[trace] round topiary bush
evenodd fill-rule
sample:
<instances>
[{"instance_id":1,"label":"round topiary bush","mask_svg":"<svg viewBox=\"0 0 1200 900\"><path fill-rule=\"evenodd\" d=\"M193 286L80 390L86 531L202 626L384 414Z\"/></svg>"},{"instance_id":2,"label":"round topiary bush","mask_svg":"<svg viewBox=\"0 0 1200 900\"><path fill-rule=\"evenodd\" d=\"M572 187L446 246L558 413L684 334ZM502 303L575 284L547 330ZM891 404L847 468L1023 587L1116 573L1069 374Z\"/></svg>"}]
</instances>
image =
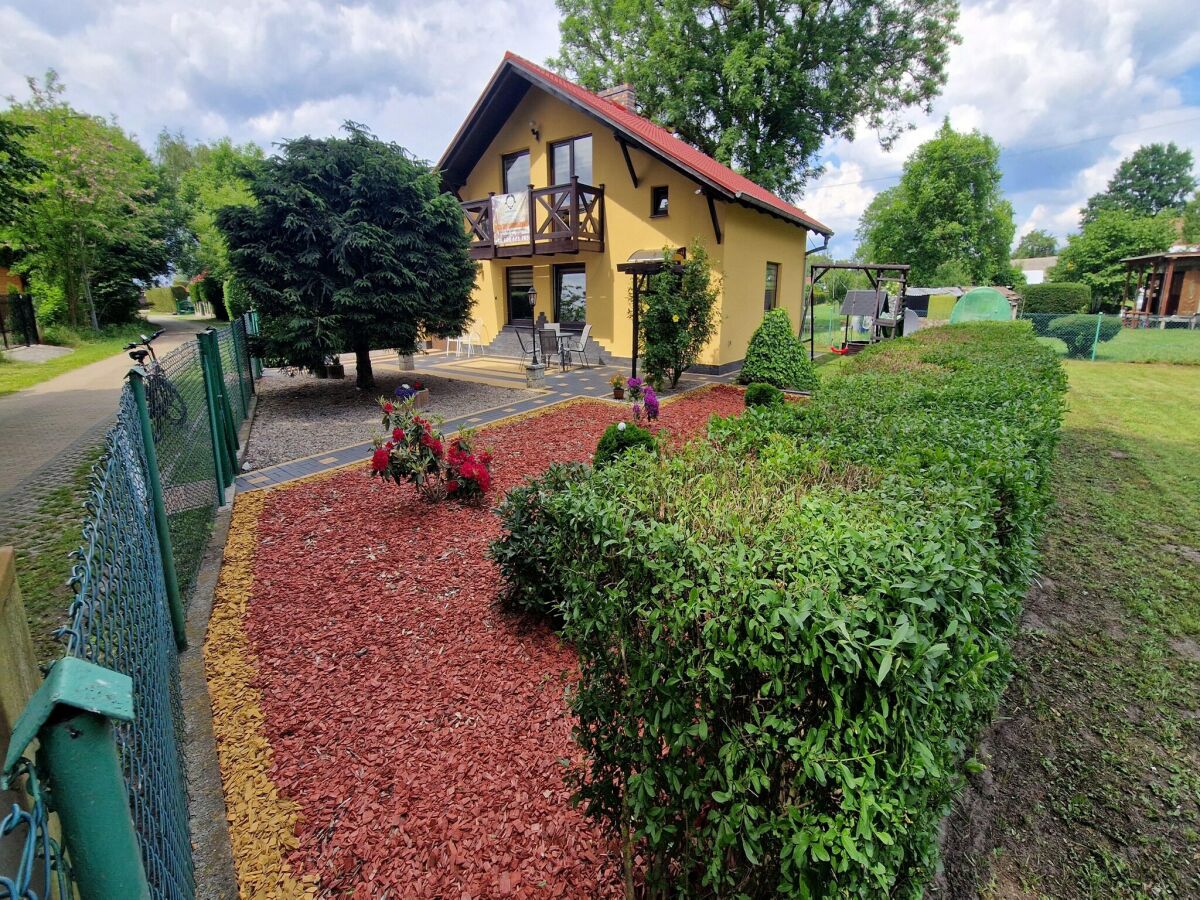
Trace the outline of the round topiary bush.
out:
<instances>
[{"instance_id":1,"label":"round topiary bush","mask_svg":"<svg viewBox=\"0 0 1200 900\"><path fill-rule=\"evenodd\" d=\"M774 309L767 312L762 322L751 338L738 380L741 384L764 383L779 388L812 391L816 385L816 373L803 344L793 332L787 311L783 309Z\"/></svg>"},{"instance_id":2,"label":"round topiary bush","mask_svg":"<svg viewBox=\"0 0 1200 900\"><path fill-rule=\"evenodd\" d=\"M653 434L646 429L632 423L621 422L609 426L600 438L593 459L593 466L599 470L617 460L633 448L641 447L656 453L657 447Z\"/></svg>"},{"instance_id":3,"label":"round topiary bush","mask_svg":"<svg viewBox=\"0 0 1200 900\"><path fill-rule=\"evenodd\" d=\"M782 403L784 399L783 391L773 385L762 383L755 383L748 386L744 395L744 402L747 407L776 405Z\"/></svg>"},{"instance_id":4,"label":"round topiary bush","mask_svg":"<svg viewBox=\"0 0 1200 900\"><path fill-rule=\"evenodd\" d=\"M1091 356L1094 343L1102 343L1114 339L1121 330L1120 318L1113 316L1100 317L1092 315L1068 315L1053 319L1045 329L1045 335L1062 340L1066 345L1068 358L1087 358Z\"/></svg>"}]
</instances>

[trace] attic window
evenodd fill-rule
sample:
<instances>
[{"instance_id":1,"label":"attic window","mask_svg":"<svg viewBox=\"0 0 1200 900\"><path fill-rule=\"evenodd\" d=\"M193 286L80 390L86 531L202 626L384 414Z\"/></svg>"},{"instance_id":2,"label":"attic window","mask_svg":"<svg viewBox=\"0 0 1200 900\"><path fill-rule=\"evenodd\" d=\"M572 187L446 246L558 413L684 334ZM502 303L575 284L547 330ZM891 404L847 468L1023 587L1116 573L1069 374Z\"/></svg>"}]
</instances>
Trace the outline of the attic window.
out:
<instances>
[{"instance_id":1,"label":"attic window","mask_svg":"<svg viewBox=\"0 0 1200 900\"><path fill-rule=\"evenodd\" d=\"M651 188L651 217L660 217L668 215L669 207L668 186L655 186Z\"/></svg>"}]
</instances>

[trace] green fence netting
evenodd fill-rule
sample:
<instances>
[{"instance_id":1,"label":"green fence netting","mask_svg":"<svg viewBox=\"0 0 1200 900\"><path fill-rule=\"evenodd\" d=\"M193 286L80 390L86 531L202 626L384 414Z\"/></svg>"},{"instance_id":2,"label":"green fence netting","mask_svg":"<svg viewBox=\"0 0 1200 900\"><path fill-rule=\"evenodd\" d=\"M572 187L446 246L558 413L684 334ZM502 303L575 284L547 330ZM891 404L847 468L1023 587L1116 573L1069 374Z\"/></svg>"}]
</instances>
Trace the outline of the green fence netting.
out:
<instances>
[{"instance_id":1,"label":"green fence netting","mask_svg":"<svg viewBox=\"0 0 1200 900\"><path fill-rule=\"evenodd\" d=\"M106 436L103 454L91 473L82 543L71 577L75 598L71 606L69 624L62 632L69 654L128 675L133 681L134 719L115 728L131 813L153 897L185 899L195 895L184 767L181 749L182 719L177 650L169 614L159 544L152 517L150 491L136 403L128 386L120 397L116 423Z\"/></svg>"},{"instance_id":2,"label":"green fence netting","mask_svg":"<svg viewBox=\"0 0 1200 900\"><path fill-rule=\"evenodd\" d=\"M1030 322L1039 339L1068 359L1120 362L1152 362L1200 364L1200 317L1156 317L1110 314L1023 314L1021 318Z\"/></svg>"},{"instance_id":3,"label":"green fence netting","mask_svg":"<svg viewBox=\"0 0 1200 900\"><path fill-rule=\"evenodd\" d=\"M246 336L244 320L239 317L229 328L220 330L217 334L217 341L220 354L222 371L227 391L227 395L236 424L240 425L249 414L250 400L253 393L251 372L246 347Z\"/></svg>"}]
</instances>

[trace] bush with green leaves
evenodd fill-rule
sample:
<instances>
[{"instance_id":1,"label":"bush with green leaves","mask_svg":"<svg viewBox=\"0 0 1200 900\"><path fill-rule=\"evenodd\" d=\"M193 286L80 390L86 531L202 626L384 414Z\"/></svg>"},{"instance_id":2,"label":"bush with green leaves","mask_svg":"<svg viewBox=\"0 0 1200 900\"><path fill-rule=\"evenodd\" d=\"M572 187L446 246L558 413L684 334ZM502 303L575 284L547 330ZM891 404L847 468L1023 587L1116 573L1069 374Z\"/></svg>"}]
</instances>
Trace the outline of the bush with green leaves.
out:
<instances>
[{"instance_id":1,"label":"bush with green leaves","mask_svg":"<svg viewBox=\"0 0 1200 900\"><path fill-rule=\"evenodd\" d=\"M1064 341L1066 345L1067 356L1074 359L1089 358L1092 354L1094 345L1112 340L1120 333L1121 325L1120 318L1116 316L1076 315L1067 315L1052 320L1045 326L1044 335Z\"/></svg>"},{"instance_id":2,"label":"bush with green leaves","mask_svg":"<svg viewBox=\"0 0 1200 900\"><path fill-rule=\"evenodd\" d=\"M557 464L551 465L545 474L508 492L497 510L506 536L490 545L489 554L506 580L504 600L509 607L555 619L559 618L557 608L563 592L558 575L562 570L551 548L558 535L557 526L548 507L552 498L572 485L584 482L589 472L588 466L579 463Z\"/></svg>"},{"instance_id":3,"label":"bush with green leaves","mask_svg":"<svg viewBox=\"0 0 1200 900\"><path fill-rule=\"evenodd\" d=\"M623 457L632 449L643 448L653 453L657 451L657 444L653 434L646 429L630 422L621 422L608 426L598 442L592 464L598 469L607 466Z\"/></svg>"},{"instance_id":4,"label":"bush with green leaves","mask_svg":"<svg viewBox=\"0 0 1200 900\"><path fill-rule=\"evenodd\" d=\"M577 799L624 844L628 880L662 896L918 897L936 869L938 826L958 787L978 731L992 716L1012 668L1010 649L1049 497L1049 468L1064 405L1065 378L1053 351L1037 342L1025 323L976 323L926 331L864 351L829 380L810 404L769 406L711 424L709 437L674 456L634 455L623 466L601 469L546 501L555 535L529 544L529 552L558 567L564 634L579 652L580 678L570 701L584 758L572 769Z\"/></svg>"},{"instance_id":5,"label":"bush with green leaves","mask_svg":"<svg viewBox=\"0 0 1200 900\"><path fill-rule=\"evenodd\" d=\"M1048 282L1039 284L1025 285L1019 289L1022 300L1022 314L1042 314L1059 313L1064 314L1084 312L1089 309L1091 302L1091 289L1087 284L1068 282Z\"/></svg>"},{"instance_id":6,"label":"bush with green leaves","mask_svg":"<svg viewBox=\"0 0 1200 900\"><path fill-rule=\"evenodd\" d=\"M784 402L784 394L780 389L772 385L763 383L752 383L746 389L744 395L744 403L748 407L777 405Z\"/></svg>"},{"instance_id":7,"label":"bush with green leaves","mask_svg":"<svg viewBox=\"0 0 1200 900\"><path fill-rule=\"evenodd\" d=\"M787 311L781 308L767 311L762 322L751 338L738 380L741 384L766 383L782 389L813 390L816 385L816 374L805 346L793 332Z\"/></svg>"},{"instance_id":8,"label":"bush with green leaves","mask_svg":"<svg viewBox=\"0 0 1200 900\"><path fill-rule=\"evenodd\" d=\"M718 292L714 282L708 256L702 244L697 242L691 247L680 272L666 270L650 276L646 290L641 295L639 347L648 381L657 385L667 382L675 388L685 371L697 362L701 353L715 332L717 323L715 315ZM672 254L665 250L664 259L670 261Z\"/></svg>"}]
</instances>

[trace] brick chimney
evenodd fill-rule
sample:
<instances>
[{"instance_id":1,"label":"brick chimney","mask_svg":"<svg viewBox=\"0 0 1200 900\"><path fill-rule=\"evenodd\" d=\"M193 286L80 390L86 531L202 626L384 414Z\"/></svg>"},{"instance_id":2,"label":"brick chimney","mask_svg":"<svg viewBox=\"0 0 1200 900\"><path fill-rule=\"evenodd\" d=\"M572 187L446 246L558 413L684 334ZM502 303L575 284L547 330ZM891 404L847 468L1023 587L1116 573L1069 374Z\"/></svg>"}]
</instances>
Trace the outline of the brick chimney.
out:
<instances>
[{"instance_id":1,"label":"brick chimney","mask_svg":"<svg viewBox=\"0 0 1200 900\"><path fill-rule=\"evenodd\" d=\"M634 86L627 82L598 92L598 96L611 101L631 111L636 113L636 96Z\"/></svg>"}]
</instances>

